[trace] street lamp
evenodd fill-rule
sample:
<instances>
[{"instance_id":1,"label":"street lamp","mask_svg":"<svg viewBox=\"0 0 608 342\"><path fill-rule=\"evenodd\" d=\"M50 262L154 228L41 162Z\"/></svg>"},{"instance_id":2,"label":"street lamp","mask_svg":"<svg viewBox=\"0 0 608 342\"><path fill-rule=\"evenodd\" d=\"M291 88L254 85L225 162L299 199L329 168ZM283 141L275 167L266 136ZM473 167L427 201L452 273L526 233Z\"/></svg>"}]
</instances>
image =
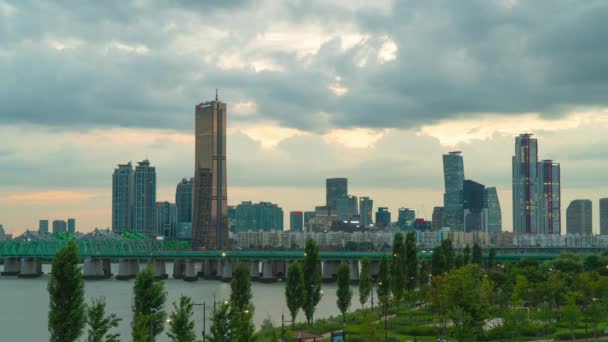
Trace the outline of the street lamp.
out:
<instances>
[{"instance_id":1,"label":"street lamp","mask_svg":"<svg viewBox=\"0 0 608 342\"><path fill-rule=\"evenodd\" d=\"M206 338L206 302L202 302L204 303L193 303L193 306L202 306L203 308L203 329L202 334L203 340L201 341L205 342ZM214 304L215 307L215 302ZM215 297L214 300L215 301Z\"/></svg>"},{"instance_id":2,"label":"street lamp","mask_svg":"<svg viewBox=\"0 0 608 342\"><path fill-rule=\"evenodd\" d=\"M293 321L287 320L284 319L284 312L282 312L281 321L281 342L285 342L286 335L285 326L284 324L287 323L294 323Z\"/></svg>"}]
</instances>

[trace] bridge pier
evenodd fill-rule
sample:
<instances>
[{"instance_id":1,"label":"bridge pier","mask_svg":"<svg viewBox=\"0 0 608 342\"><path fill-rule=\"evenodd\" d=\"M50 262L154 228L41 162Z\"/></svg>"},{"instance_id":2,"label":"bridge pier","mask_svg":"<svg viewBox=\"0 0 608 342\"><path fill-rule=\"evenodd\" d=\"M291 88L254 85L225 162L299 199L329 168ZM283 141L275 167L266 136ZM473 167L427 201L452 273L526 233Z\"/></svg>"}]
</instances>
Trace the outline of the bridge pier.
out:
<instances>
[{"instance_id":1,"label":"bridge pier","mask_svg":"<svg viewBox=\"0 0 608 342\"><path fill-rule=\"evenodd\" d=\"M376 279L378 278L379 270L379 266L380 262L378 261L370 261L368 272L370 276L372 279Z\"/></svg>"},{"instance_id":2,"label":"bridge pier","mask_svg":"<svg viewBox=\"0 0 608 342\"><path fill-rule=\"evenodd\" d=\"M352 284L357 284L359 281L359 264L358 260L351 260L349 261L350 271L350 280Z\"/></svg>"},{"instance_id":3,"label":"bridge pier","mask_svg":"<svg viewBox=\"0 0 608 342\"><path fill-rule=\"evenodd\" d=\"M168 274L166 272L166 265L164 260L161 260L152 258L148 260L148 267L151 267L152 270L156 279L166 279L168 278Z\"/></svg>"},{"instance_id":4,"label":"bridge pier","mask_svg":"<svg viewBox=\"0 0 608 342\"><path fill-rule=\"evenodd\" d=\"M185 263L185 268L184 275L183 279L186 281L193 282L198 280L198 274L196 271L196 264L194 260L190 259L186 259L184 263Z\"/></svg>"},{"instance_id":5,"label":"bridge pier","mask_svg":"<svg viewBox=\"0 0 608 342\"><path fill-rule=\"evenodd\" d=\"M185 264L183 259L175 259L173 262L173 278L176 279L183 279L184 275L185 268Z\"/></svg>"},{"instance_id":6,"label":"bridge pier","mask_svg":"<svg viewBox=\"0 0 608 342\"><path fill-rule=\"evenodd\" d=\"M273 261L273 271L275 278L280 279L286 279L286 267L287 263L283 260L275 260L277 261Z\"/></svg>"},{"instance_id":7,"label":"bridge pier","mask_svg":"<svg viewBox=\"0 0 608 342\"><path fill-rule=\"evenodd\" d=\"M96 280L105 279L106 277L103 266L104 266L102 260L95 258L89 256L84 259L83 266L83 278L87 280Z\"/></svg>"},{"instance_id":8,"label":"bridge pier","mask_svg":"<svg viewBox=\"0 0 608 342\"><path fill-rule=\"evenodd\" d=\"M21 269L21 263L20 259L13 257L9 257L4 259L4 270L1 274L1 275L8 276L15 276L19 274Z\"/></svg>"},{"instance_id":9,"label":"bridge pier","mask_svg":"<svg viewBox=\"0 0 608 342\"><path fill-rule=\"evenodd\" d=\"M250 260L250 276L252 281L256 281L259 279L260 275L259 266L259 262L256 260Z\"/></svg>"},{"instance_id":10,"label":"bridge pier","mask_svg":"<svg viewBox=\"0 0 608 342\"><path fill-rule=\"evenodd\" d=\"M232 280L233 270L233 262L230 260L224 260L222 270L221 281L225 282L229 282ZM237 266L238 264L238 260L236 264Z\"/></svg>"},{"instance_id":11,"label":"bridge pier","mask_svg":"<svg viewBox=\"0 0 608 342\"><path fill-rule=\"evenodd\" d=\"M218 271L218 261L214 259L207 259L203 261L202 274L203 278L209 280L215 279Z\"/></svg>"},{"instance_id":12,"label":"bridge pier","mask_svg":"<svg viewBox=\"0 0 608 342\"><path fill-rule=\"evenodd\" d=\"M112 275L111 264L111 260L109 259L102 259L102 267L104 275L105 278L107 279L111 278L113 274Z\"/></svg>"},{"instance_id":13,"label":"bridge pier","mask_svg":"<svg viewBox=\"0 0 608 342\"><path fill-rule=\"evenodd\" d=\"M116 280L129 280L135 278L139 270L138 260L124 259L120 259L118 265L118 273L116 276Z\"/></svg>"},{"instance_id":14,"label":"bridge pier","mask_svg":"<svg viewBox=\"0 0 608 342\"><path fill-rule=\"evenodd\" d=\"M21 261L20 273L17 276L20 278L33 278L38 277L42 274L41 269L41 261L36 258L22 258Z\"/></svg>"},{"instance_id":15,"label":"bridge pier","mask_svg":"<svg viewBox=\"0 0 608 342\"><path fill-rule=\"evenodd\" d=\"M326 260L328 261L323 261L322 270L322 282L327 283L331 283L336 281L337 275L337 267L339 263L339 262L331 260Z\"/></svg>"},{"instance_id":16,"label":"bridge pier","mask_svg":"<svg viewBox=\"0 0 608 342\"><path fill-rule=\"evenodd\" d=\"M262 278L259 280L264 283L269 283L277 281L274 275L272 261L268 260L264 260L263 262L262 260Z\"/></svg>"}]
</instances>

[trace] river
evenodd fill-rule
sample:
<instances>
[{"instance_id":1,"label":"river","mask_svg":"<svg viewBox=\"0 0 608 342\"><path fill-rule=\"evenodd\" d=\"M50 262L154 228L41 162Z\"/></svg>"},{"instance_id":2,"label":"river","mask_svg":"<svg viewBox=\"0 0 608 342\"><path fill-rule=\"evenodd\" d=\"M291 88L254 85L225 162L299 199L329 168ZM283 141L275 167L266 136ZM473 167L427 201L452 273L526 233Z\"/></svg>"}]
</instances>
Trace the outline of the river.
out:
<instances>
[{"instance_id":1,"label":"river","mask_svg":"<svg viewBox=\"0 0 608 342\"><path fill-rule=\"evenodd\" d=\"M49 340L47 324L48 305L49 301L46 286L51 265L43 265L44 275L38 278L30 279L0 276L0 341L25 341L32 342ZM120 281L113 279L93 281L85 281L85 295L88 303L92 298L105 297L107 302L107 311L118 315L122 320L117 330L121 335L121 340L130 341L131 304L133 299L132 290L134 281ZM230 284L218 281L202 280L195 282L186 282L182 280L169 279L164 281L167 294L166 312L170 312L172 308L171 303L175 301L182 295L190 296L196 303L207 302L207 333L209 329L208 316L215 296L218 301L230 297ZM284 283L265 284L252 282L253 300L255 307L254 322L258 328L266 317L270 317L275 326L280 325L283 310L287 320L289 316L285 303ZM334 316L339 314L336 304L336 284L323 284L323 297L316 310L315 318ZM199 339L203 328L203 306L195 306L194 318ZM356 285L353 289L353 302L351 308L358 308L358 293ZM165 330L156 341L169 341ZM167 273L172 274L171 264L167 262ZM116 265L112 265L113 273L116 273ZM303 317L301 310L298 317L301 321Z\"/></svg>"}]
</instances>

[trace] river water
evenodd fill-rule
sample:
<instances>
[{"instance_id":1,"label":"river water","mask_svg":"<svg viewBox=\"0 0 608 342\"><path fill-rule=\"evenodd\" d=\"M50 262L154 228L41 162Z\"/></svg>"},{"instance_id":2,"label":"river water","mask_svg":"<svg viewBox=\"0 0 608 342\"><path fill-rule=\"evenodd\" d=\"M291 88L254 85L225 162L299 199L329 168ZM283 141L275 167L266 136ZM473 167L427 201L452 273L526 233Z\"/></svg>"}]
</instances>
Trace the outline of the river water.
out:
<instances>
[{"instance_id":1,"label":"river water","mask_svg":"<svg viewBox=\"0 0 608 342\"><path fill-rule=\"evenodd\" d=\"M47 319L49 298L46 287L50 265L43 265L44 275L39 278L25 279L4 276L0 276L0 341L25 341L29 342L48 341ZM117 314L122 320L117 330L121 335L121 340L130 341L131 304L133 300L132 289L134 281L120 281L113 279L94 281L85 281L85 295L88 303L90 299L102 296L106 298L108 312ZM172 303L182 295L190 296L196 303L207 302L207 333L209 330L209 313L215 296L217 301L230 297L230 284L211 280L200 280L196 282L186 282L182 280L169 279L164 281L167 294L167 301L165 308L168 313L172 310ZM266 317L270 317L275 326L280 325L283 310L287 320L289 316L285 303L284 283L265 284L252 282L253 300L255 307L254 322L258 328ZM323 284L323 297L316 310L315 318L327 317L339 314L336 304L336 284ZM194 313L195 326L199 339L203 328L203 306L195 306ZM356 285L353 289L353 298L352 309L359 307ZM165 330L156 341L169 341ZM167 262L167 273L172 274L171 264ZM302 321L304 316L300 310L298 317ZM112 265L113 273L116 273L116 265Z\"/></svg>"}]
</instances>

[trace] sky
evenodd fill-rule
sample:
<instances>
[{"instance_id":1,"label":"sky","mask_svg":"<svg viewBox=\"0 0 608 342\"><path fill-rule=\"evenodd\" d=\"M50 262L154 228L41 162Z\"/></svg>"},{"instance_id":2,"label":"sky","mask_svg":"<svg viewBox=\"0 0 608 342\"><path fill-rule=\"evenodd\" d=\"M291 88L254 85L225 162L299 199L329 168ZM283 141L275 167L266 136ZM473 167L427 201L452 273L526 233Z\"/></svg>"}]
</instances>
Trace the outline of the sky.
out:
<instances>
[{"instance_id":1,"label":"sky","mask_svg":"<svg viewBox=\"0 0 608 342\"><path fill-rule=\"evenodd\" d=\"M111 226L111 176L116 164L148 158L157 169L158 200L174 201L176 183L194 173L194 105L214 98L216 89L228 108L228 202L233 205L245 200L277 202L284 209L287 223L290 210L310 210L324 202L325 177L348 177L350 194L373 197L375 207L388 206L395 216L398 207L416 208L419 217L430 219L433 207L442 205L443 182L441 154L454 150L463 151L466 178L498 188L505 230L512 230L511 162L516 134L531 132L539 139L540 157L562 163L562 216L571 199L586 198L594 200L594 231L598 231L598 198L608 197L608 33L606 1L431 0L419 1L312 0L262 1L236 0L109 1L84 3L65 0L52 2L0 0L0 224L13 235L38 226L38 220L76 218L78 231Z\"/></svg>"}]
</instances>

